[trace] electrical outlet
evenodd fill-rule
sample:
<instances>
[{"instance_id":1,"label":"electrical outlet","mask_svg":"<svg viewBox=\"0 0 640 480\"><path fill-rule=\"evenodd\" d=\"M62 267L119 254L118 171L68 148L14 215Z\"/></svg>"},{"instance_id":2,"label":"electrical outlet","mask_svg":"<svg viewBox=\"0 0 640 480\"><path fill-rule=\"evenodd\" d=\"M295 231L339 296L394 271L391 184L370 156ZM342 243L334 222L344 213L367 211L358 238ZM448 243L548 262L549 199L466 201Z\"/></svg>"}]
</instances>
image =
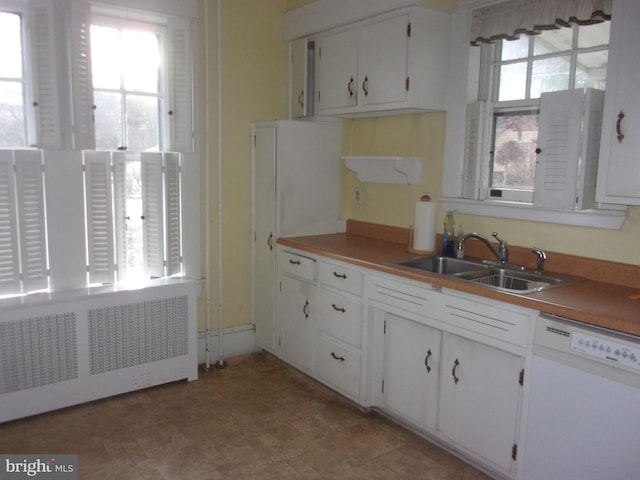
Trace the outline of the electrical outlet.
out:
<instances>
[{"instance_id":1,"label":"electrical outlet","mask_svg":"<svg viewBox=\"0 0 640 480\"><path fill-rule=\"evenodd\" d=\"M356 204L362 204L362 192L360 188L356 187L353 192L353 199Z\"/></svg>"}]
</instances>

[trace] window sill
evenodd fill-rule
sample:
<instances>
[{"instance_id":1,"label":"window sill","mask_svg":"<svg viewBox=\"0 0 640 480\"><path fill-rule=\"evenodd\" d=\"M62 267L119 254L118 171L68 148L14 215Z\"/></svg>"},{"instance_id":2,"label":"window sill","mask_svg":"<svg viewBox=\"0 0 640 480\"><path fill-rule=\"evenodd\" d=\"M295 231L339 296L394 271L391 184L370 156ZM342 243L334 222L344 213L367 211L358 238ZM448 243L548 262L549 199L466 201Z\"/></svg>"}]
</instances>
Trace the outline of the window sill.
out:
<instances>
[{"instance_id":1,"label":"window sill","mask_svg":"<svg viewBox=\"0 0 640 480\"><path fill-rule=\"evenodd\" d=\"M465 214L550 223L577 226L619 230L627 219L627 208L617 209L594 209L575 211L534 209L531 205L516 204L509 202L468 200L459 198L443 197L441 201L445 210Z\"/></svg>"}]
</instances>

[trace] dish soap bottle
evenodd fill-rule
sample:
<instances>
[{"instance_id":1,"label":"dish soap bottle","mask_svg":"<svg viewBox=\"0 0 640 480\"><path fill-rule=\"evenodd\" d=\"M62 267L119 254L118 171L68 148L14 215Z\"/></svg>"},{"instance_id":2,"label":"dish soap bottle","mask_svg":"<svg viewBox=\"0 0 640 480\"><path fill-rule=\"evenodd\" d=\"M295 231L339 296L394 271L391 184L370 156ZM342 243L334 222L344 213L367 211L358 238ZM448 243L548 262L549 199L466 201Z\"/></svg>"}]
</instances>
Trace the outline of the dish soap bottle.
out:
<instances>
[{"instance_id":1,"label":"dish soap bottle","mask_svg":"<svg viewBox=\"0 0 640 480\"><path fill-rule=\"evenodd\" d=\"M463 231L462 226L459 226L458 231L456 246L456 258L461 259L465 258L464 257L464 244L465 240Z\"/></svg>"},{"instance_id":2,"label":"dish soap bottle","mask_svg":"<svg viewBox=\"0 0 640 480\"><path fill-rule=\"evenodd\" d=\"M454 246L455 224L453 212L449 211L446 215L444 222L443 243L443 255L449 257L454 257Z\"/></svg>"}]
</instances>

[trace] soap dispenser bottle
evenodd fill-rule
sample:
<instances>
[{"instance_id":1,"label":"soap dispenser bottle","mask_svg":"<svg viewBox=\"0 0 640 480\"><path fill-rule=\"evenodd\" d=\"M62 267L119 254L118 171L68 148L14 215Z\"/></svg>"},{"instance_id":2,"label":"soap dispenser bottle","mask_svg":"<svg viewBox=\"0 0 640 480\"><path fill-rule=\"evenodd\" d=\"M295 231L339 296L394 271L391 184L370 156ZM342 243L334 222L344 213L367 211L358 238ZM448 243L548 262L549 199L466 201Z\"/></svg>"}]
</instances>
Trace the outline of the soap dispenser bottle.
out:
<instances>
[{"instance_id":1,"label":"soap dispenser bottle","mask_svg":"<svg viewBox=\"0 0 640 480\"><path fill-rule=\"evenodd\" d=\"M453 212L449 211L446 215L444 222L443 245L443 256L454 257L455 253L454 244L455 227L455 223L453 215Z\"/></svg>"}]
</instances>

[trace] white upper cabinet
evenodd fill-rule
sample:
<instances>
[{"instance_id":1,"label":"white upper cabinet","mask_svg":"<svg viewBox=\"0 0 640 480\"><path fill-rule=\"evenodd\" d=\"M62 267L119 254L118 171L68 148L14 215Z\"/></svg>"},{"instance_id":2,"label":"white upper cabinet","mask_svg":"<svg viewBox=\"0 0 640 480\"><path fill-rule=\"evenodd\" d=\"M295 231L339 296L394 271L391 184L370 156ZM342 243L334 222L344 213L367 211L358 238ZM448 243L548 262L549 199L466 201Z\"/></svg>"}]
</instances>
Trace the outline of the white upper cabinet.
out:
<instances>
[{"instance_id":1,"label":"white upper cabinet","mask_svg":"<svg viewBox=\"0 0 640 480\"><path fill-rule=\"evenodd\" d=\"M315 66L317 86L315 99L318 115L363 116L381 114L444 109L444 102L448 64L450 20L447 14L421 8L411 8L371 22L365 22L319 36L316 42Z\"/></svg>"},{"instance_id":2,"label":"white upper cabinet","mask_svg":"<svg viewBox=\"0 0 640 480\"><path fill-rule=\"evenodd\" d=\"M309 75L309 68L308 55L310 43L307 38L303 38L290 42L290 100L291 118L300 118L312 115L312 110L310 101L313 97L313 82L311 81L313 74Z\"/></svg>"},{"instance_id":3,"label":"white upper cabinet","mask_svg":"<svg viewBox=\"0 0 640 480\"><path fill-rule=\"evenodd\" d=\"M613 5L606 94L605 99L596 199L600 202L629 205L640 205L640 129L640 97L637 92L640 75L640 56L637 51L640 46L640 3L636 0L615 0Z\"/></svg>"}]
</instances>

